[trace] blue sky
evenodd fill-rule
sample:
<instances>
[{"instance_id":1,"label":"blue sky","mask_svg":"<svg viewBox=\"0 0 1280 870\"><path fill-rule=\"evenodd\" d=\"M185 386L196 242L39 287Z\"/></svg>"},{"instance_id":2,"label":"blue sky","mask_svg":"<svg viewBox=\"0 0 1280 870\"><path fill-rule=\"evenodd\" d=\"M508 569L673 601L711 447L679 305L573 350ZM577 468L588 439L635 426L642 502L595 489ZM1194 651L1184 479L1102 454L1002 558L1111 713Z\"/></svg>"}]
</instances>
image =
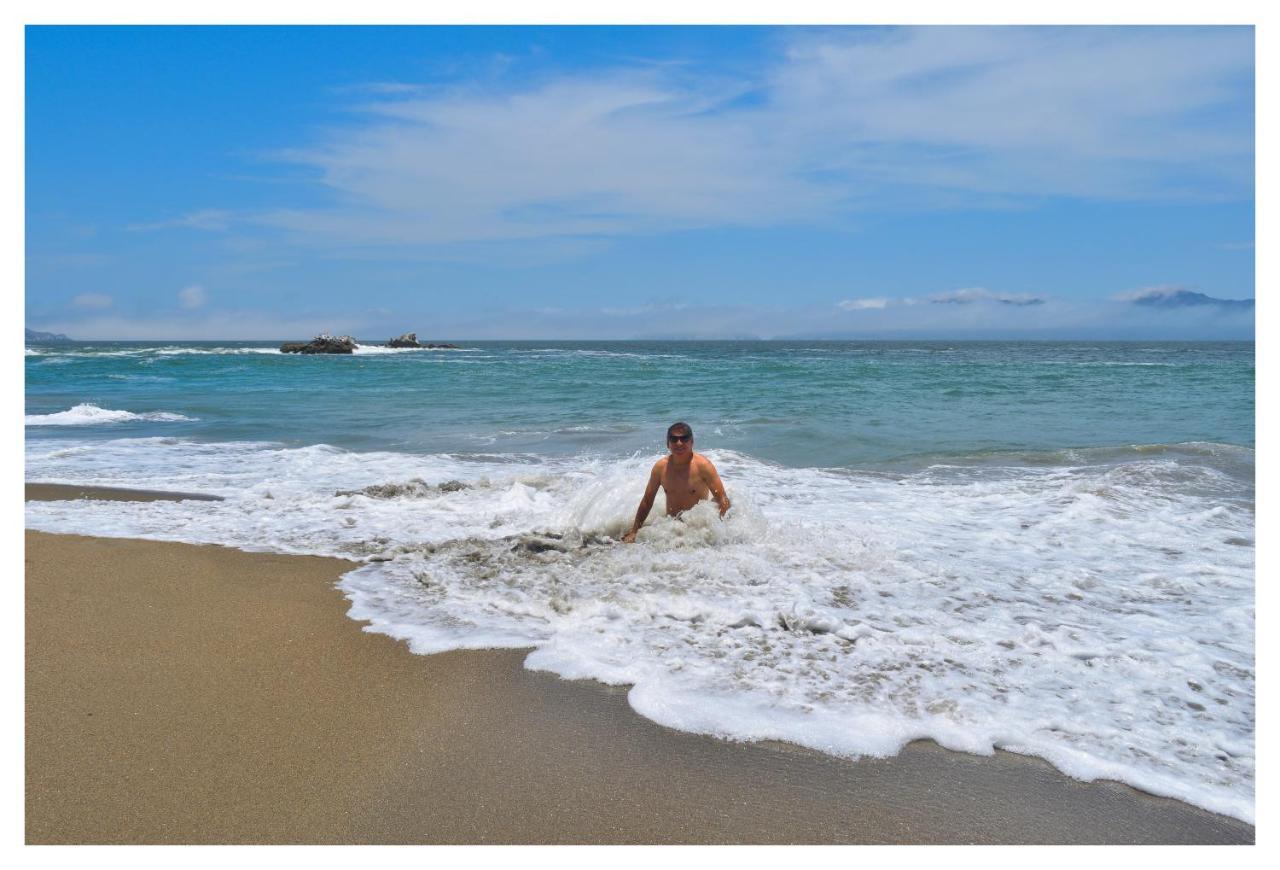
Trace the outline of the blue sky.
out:
<instances>
[{"instance_id":1,"label":"blue sky","mask_svg":"<svg viewBox=\"0 0 1280 870\"><path fill-rule=\"evenodd\" d=\"M1223 305L1147 305L1186 289L1220 300L1254 297L1253 31L1249 28L715 27L32 27L26 37L26 324L83 338L304 338L323 330L377 340L412 329L425 339L847 336L851 337L1250 338L1253 312Z\"/></svg>"}]
</instances>

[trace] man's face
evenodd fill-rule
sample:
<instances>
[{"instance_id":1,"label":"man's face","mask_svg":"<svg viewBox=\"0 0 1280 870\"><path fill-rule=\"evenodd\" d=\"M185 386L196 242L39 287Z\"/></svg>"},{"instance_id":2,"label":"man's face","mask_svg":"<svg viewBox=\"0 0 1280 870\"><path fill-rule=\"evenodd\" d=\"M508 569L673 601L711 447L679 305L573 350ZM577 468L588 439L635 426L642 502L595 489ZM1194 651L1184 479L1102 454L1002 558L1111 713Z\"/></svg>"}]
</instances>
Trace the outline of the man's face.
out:
<instances>
[{"instance_id":1,"label":"man's face","mask_svg":"<svg viewBox=\"0 0 1280 870\"><path fill-rule=\"evenodd\" d=\"M667 437L667 444L671 454L674 456L681 456L688 455L693 449L693 441L691 433L679 432L674 433L669 433Z\"/></svg>"}]
</instances>

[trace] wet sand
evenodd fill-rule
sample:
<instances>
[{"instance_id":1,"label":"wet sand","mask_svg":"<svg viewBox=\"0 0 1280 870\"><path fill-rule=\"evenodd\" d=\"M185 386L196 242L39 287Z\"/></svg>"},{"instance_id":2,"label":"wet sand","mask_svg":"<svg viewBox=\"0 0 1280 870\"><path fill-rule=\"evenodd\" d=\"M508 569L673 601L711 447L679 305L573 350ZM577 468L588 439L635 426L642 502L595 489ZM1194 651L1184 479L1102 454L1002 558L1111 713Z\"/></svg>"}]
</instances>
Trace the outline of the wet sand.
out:
<instances>
[{"instance_id":1,"label":"wet sand","mask_svg":"<svg viewBox=\"0 0 1280 870\"><path fill-rule=\"evenodd\" d=\"M222 497L210 495L163 491L118 488L112 487L89 487L57 484L25 483L25 500L55 500L86 499L120 501L192 500L207 501L221 501Z\"/></svg>"},{"instance_id":2,"label":"wet sand","mask_svg":"<svg viewBox=\"0 0 1280 870\"><path fill-rule=\"evenodd\" d=\"M349 619L336 580L354 564L335 559L245 553L226 548L26 532L26 835L28 843L1251 843L1253 826L1114 783L1080 783L1039 760L1001 752L982 758L916 742L895 758L849 761L782 744L739 744L662 728L631 712L623 690L523 670L520 651L467 651L423 657ZM43 496L68 496L68 488L53 487Z\"/></svg>"}]
</instances>

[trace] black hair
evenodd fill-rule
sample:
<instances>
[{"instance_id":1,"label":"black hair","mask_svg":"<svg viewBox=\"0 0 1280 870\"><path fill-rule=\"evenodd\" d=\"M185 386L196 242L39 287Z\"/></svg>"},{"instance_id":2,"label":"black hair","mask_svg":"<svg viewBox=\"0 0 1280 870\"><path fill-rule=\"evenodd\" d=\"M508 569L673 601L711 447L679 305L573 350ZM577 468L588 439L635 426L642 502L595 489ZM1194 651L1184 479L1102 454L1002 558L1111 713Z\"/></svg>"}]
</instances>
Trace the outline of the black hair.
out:
<instances>
[{"instance_id":1,"label":"black hair","mask_svg":"<svg viewBox=\"0 0 1280 870\"><path fill-rule=\"evenodd\" d=\"M668 427L667 434L668 441L674 434L686 434L691 441L693 437L693 429L686 423L682 421L674 423Z\"/></svg>"}]
</instances>

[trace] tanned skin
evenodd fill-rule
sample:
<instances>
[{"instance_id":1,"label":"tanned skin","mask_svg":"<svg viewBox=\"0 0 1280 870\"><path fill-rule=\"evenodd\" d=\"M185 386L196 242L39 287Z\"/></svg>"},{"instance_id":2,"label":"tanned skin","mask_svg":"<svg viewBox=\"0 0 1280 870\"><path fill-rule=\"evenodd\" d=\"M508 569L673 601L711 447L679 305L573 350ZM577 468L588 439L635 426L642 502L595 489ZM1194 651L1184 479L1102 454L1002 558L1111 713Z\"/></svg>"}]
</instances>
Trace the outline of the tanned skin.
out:
<instances>
[{"instance_id":1,"label":"tanned skin","mask_svg":"<svg viewBox=\"0 0 1280 870\"><path fill-rule=\"evenodd\" d=\"M652 469L645 492L631 528L622 538L623 543L633 543L639 530L650 512L659 487L666 493L667 516L677 516L703 500L714 499L718 506L721 518L730 509L730 502L716 470L710 460L694 452L692 434L678 430L673 434L669 433L667 444L670 454L656 462Z\"/></svg>"}]
</instances>

